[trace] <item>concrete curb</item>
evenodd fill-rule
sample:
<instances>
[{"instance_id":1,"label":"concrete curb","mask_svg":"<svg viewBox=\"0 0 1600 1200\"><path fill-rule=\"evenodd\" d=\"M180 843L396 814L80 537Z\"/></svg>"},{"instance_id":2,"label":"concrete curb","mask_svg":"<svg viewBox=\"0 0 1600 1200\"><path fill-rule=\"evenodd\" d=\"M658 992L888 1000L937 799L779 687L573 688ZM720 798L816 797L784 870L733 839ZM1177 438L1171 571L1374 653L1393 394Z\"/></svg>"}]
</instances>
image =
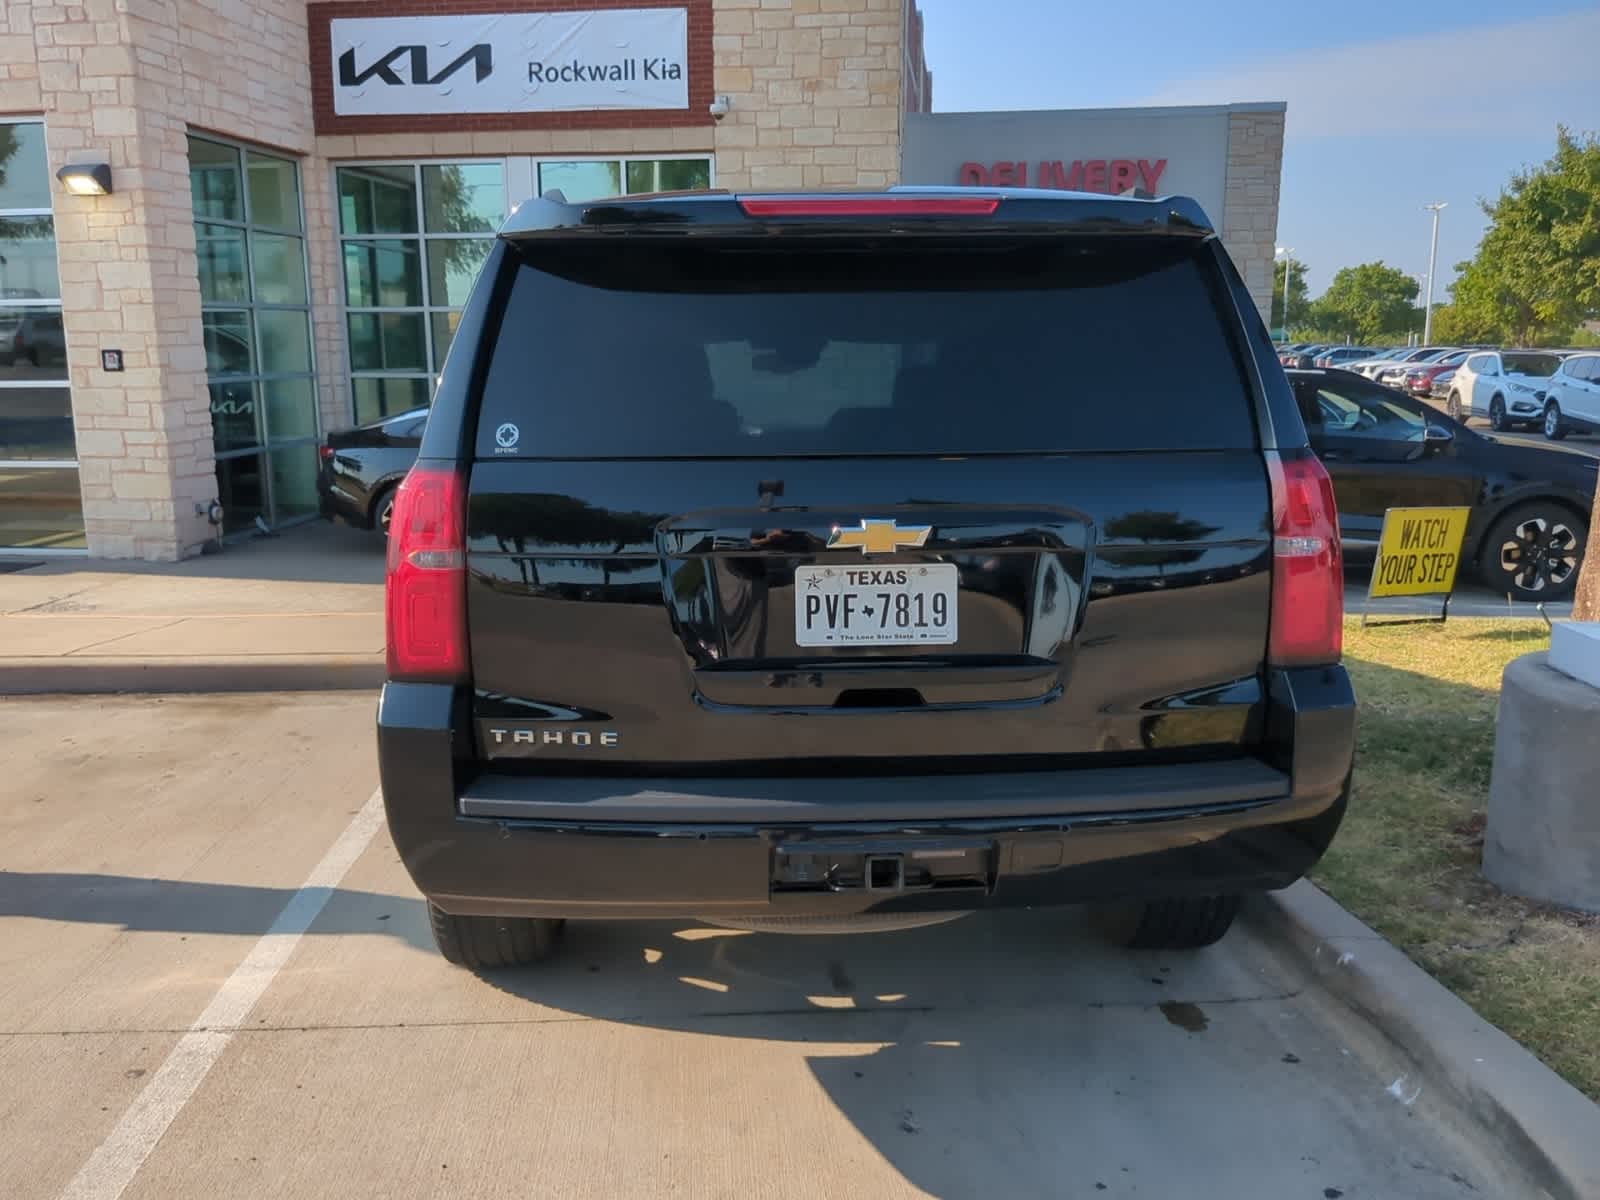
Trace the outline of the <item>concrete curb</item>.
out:
<instances>
[{"instance_id":1,"label":"concrete curb","mask_svg":"<svg viewBox=\"0 0 1600 1200\"><path fill-rule=\"evenodd\" d=\"M378 691L386 675L383 655L285 655L216 657L169 657L153 658L69 656L0 659L0 695L143 693L199 693L351 690Z\"/></svg>"},{"instance_id":2,"label":"concrete curb","mask_svg":"<svg viewBox=\"0 0 1600 1200\"><path fill-rule=\"evenodd\" d=\"M1600 1195L1600 1109L1381 937L1305 880L1285 891L1266 894L1245 907L1246 919L1262 935L1291 952L1336 999L1377 1032L1417 1069L1417 1080L1437 1090L1464 1115L1488 1132L1552 1198L1586 1200Z\"/></svg>"}]
</instances>

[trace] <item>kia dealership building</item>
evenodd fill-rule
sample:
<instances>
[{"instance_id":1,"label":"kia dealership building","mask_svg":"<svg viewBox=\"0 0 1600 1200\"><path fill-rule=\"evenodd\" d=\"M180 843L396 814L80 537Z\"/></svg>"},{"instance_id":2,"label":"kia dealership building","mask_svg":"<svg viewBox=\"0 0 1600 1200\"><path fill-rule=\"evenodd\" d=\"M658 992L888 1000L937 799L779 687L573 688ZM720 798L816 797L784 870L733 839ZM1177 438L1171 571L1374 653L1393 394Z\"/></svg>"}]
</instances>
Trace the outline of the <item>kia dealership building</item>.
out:
<instances>
[{"instance_id":1,"label":"kia dealership building","mask_svg":"<svg viewBox=\"0 0 1600 1200\"><path fill-rule=\"evenodd\" d=\"M500 221L523 197L558 189L570 199L707 186L737 189L876 188L900 182L1187 192L1207 208L1261 306L1269 301L1284 106L1011 113L933 113L934 88L915 0L180 0L132 5L110 0L5 0L0 6L0 555L85 554L167 560L192 554L216 536L313 517L320 433L427 404L472 280Z\"/></svg>"}]
</instances>

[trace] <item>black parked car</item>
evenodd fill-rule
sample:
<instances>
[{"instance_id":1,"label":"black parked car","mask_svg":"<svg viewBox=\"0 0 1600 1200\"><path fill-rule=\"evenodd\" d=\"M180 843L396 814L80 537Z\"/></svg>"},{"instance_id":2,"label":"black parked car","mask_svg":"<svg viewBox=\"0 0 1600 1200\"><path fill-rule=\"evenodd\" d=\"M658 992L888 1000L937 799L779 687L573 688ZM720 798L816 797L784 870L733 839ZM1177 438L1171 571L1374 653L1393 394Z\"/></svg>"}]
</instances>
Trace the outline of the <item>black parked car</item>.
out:
<instances>
[{"instance_id":1,"label":"black parked car","mask_svg":"<svg viewBox=\"0 0 1600 1200\"><path fill-rule=\"evenodd\" d=\"M696 917L760 929L867 928L930 922L989 906L1096 903L1128 945L1199 947L1223 936L1244 893L1289 885L1320 858L1344 814L1353 751L1354 695L1340 662L1343 589L1332 492L1251 299L1199 207L1187 199L899 189L879 194L684 195L522 204L499 233L463 313L414 468L400 489L388 548L388 671L377 722L382 790L395 846L428 905L436 945L450 961L480 967L533 961L551 950L563 918Z\"/></svg>"},{"instance_id":2,"label":"black parked car","mask_svg":"<svg viewBox=\"0 0 1600 1200\"><path fill-rule=\"evenodd\" d=\"M1386 508L1413 506L1471 506L1462 565L1474 565L1481 580L1499 594L1526 600L1561 600L1574 591L1583 554L1600 461L1579 451L1507 441L1473 431L1432 406L1346 371L1320 370L1288 371L1312 445L1333 478L1347 556L1374 555Z\"/></svg>"},{"instance_id":3,"label":"black parked car","mask_svg":"<svg viewBox=\"0 0 1600 1200\"><path fill-rule=\"evenodd\" d=\"M320 448L318 486L320 515L387 536L397 487L416 459L429 410L419 409L392 416L370 424L328 434Z\"/></svg>"}]
</instances>

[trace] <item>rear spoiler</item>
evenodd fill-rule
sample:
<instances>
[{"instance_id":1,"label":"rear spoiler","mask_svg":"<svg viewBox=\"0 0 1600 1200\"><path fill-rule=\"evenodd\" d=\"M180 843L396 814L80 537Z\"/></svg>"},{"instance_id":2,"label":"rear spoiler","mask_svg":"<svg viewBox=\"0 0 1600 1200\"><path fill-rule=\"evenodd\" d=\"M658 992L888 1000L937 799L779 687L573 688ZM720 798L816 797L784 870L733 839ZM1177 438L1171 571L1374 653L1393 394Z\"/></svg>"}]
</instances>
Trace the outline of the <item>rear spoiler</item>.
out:
<instances>
[{"instance_id":1,"label":"rear spoiler","mask_svg":"<svg viewBox=\"0 0 1600 1200\"><path fill-rule=\"evenodd\" d=\"M1089 235L1100 234L1176 237L1203 240L1215 232L1199 204L1189 197L1116 196L1024 189L899 187L877 192L735 193L726 190L671 193L569 202L558 193L532 198L515 208L499 235L512 243L551 238L629 235L743 237L835 235L863 232L900 235L979 234Z\"/></svg>"}]
</instances>

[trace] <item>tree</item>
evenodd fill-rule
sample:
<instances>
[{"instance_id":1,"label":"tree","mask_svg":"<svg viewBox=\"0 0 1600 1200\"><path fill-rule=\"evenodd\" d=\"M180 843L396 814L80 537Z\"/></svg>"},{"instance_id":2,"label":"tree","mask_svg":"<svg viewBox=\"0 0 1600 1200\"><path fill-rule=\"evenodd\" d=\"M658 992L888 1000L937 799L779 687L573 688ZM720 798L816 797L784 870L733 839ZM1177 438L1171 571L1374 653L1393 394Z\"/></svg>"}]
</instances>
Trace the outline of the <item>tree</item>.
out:
<instances>
[{"instance_id":1,"label":"tree","mask_svg":"<svg viewBox=\"0 0 1600 1200\"><path fill-rule=\"evenodd\" d=\"M1275 273L1273 285L1270 326L1274 331L1285 326L1284 292L1285 274L1289 276L1288 293L1288 316L1293 319L1303 318L1308 311L1309 295L1305 280L1307 267L1304 263L1292 257L1274 264Z\"/></svg>"},{"instance_id":2,"label":"tree","mask_svg":"<svg viewBox=\"0 0 1600 1200\"><path fill-rule=\"evenodd\" d=\"M1326 292L1310 306L1302 324L1316 330L1320 335L1358 342L1374 342L1402 337L1421 328L1422 314L1415 304L1420 287L1414 278L1379 261L1341 269L1334 277Z\"/></svg>"},{"instance_id":3,"label":"tree","mask_svg":"<svg viewBox=\"0 0 1600 1200\"><path fill-rule=\"evenodd\" d=\"M1491 222L1472 261L1457 266L1459 274L1450 305L1440 313L1440 334L1453 340L1530 344L1565 342L1581 322L1600 314L1600 140L1591 134L1578 138L1562 127L1558 128L1556 153L1542 165L1516 173L1496 200L1481 204Z\"/></svg>"},{"instance_id":4,"label":"tree","mask_svg":"<svg viewBox=\"0 0 1600 1200\"><path fill-rule=\"evenodd\" d=\"M1574 600L1573 619L1579 621L1600 621L1600 492L1598 492L1590 517L1587 545Z\"/></svg>"}]
</instances>

